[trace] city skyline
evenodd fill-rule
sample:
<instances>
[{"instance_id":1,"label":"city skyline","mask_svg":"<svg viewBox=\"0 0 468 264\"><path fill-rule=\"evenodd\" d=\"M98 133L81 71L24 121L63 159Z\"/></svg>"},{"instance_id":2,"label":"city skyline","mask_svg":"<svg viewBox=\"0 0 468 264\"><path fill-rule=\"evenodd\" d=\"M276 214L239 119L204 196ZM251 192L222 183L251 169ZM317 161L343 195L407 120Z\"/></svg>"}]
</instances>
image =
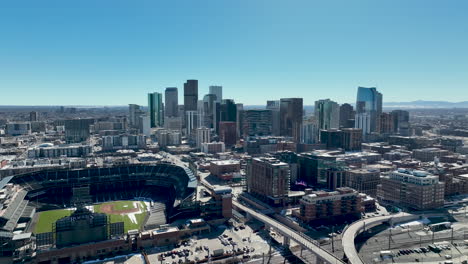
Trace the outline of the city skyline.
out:
<instances>
[{"instance_id":1,"label":"city skyline","mask_svg":"<svg viewBox=\"0 0 468 264\"><path fill-rule=\"evenodd\" d=\"M260 2L242 1L231 3L214 1L173 3L142 2L138 5L122 2L86 2L75 3L43 2L39 4L29 1L27 7L13 3L2 3L0 10L0 23L7 26L0 28L0 38L3 48L0 52L0 87L10 89L0 97L0 105L125 105L129 103L145 105L144 93L163 92L166 87L183 88L183 81L192 78L199 80L200 94L207 92L210 85L223 85L225 98L233 98L248 105L263 105L266 100L290 97L303 97L305 105L312 105L316 100L329 98L340 103L353 102L356 86L375 87L386 94L386 102L422 100L457 101L468 85L466 47L468 43L464 26L468 22L464 12L468 4L462 0L445 3L433 1L395 1L377 4L370 1L355 3L315 3L311 1L299 1L295 6L271 0L266 6Z\"/></svg>"}]
</instances>

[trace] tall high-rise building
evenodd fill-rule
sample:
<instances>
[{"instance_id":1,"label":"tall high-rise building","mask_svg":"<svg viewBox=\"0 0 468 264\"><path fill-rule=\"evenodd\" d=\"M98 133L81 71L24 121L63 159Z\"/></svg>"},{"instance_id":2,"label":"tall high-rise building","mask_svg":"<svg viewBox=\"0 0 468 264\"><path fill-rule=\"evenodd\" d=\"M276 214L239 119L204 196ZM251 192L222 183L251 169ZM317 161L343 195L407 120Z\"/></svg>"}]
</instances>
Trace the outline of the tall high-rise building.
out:
<instances>
[{"instance_id":1,"label":"tall high-rise building","mask_svg":"<svg viewBox=\"0 0 468 264\"><path fill-rule=\"evenodd\" d=\"M394 133L400 134L405 136L409 135L410 126L409 125L409 113L408 111L400 110L394 110L390 113L393 117L394 126L393 124Z\"/></svg>"},{"instance_id":2,"label":"tall high-rise building","mask_svg":"<svg viewBox=\"0 0 468 264\"><path fill-rule=\"evenodd\" d=\"M290 187L290 181L291 171L289 165L274 158L255 158L247 162L247 171L246 175L247 181L247 188L248 192L256 196L270 204L277 205L282 205L287 198Z\"/></svg>"},{"instance_id":3,"label":"tall high-rise building","mask_svg":"<svg viewBox=\"0 0 468 264\"><path fill-rule=\"evenodd\" d=\"M390 134L394 132L394 119L393 121L394 116L392 114L383 112L385 113L380 114L379 123L378 129L379 133L384 134Z\"/></svg>"},{"instance_id":4,"label":"tall high-rise building","mask_svg":"<svg viewBox=\"0 0 468 264\"><path fill-rule=\"evenodd\" d=\"M229 147L235 145L237 140L236 129L236 122L225 121L221 121L219 124L219 139L220 141L225 143L226 147Z\"/></svg>"},{"instance_id":5,"label":"tall high-rise building","mask_svg":"<svg viewBox=\"0 0 468 264\"><path fill-rule=\"evenodd\" d=\"M286 136L293 137L296 143L300 142L301 136L301 128L303 117L303 98L281 98L280 101L280 132L281 136Z\"/></svg>"},{"instance_id":6,"label":"tall high-rise building","mask_svg":"<svg viewBox=\"0 0 468 264\"><path fill-rule=\"evenodd\" d=\"M184 84L184 111L195 111L197 110L198 98L198 80L187 80Z\"/></svg>"},{"instance_id":7,"label":"tall high-rise building","mask_svg":"<svg viewBox=\"0 0 468 264\"><path fill-rule=\"evenodd\" d=\"M170 117L177 117L178 115L178 89L175 87L167 87L165 91L165 116Z\"/></svg>"},{"instance_id":8,"label":"tall high-rise building","mask_svg":"<svg viewBox=\"0 0 468 264\"><path fill-rule=\"evenodd\" d=\"M271 111L262 109L258 110L250 109L252 110L243 110L242 119L241 117L243 123L242 128L244 138L251 136L264 136L271 135L272 128L271 121Z\"/></svg>"},{"instance_id":9,"label":"tall high-rise building","mask_svg":"<svg viewBox=\"0 0 468 264\"><path fill-rule=\"evenodd\" d=\"M306 144L314 144L318 142L318 133L319 131L318 126L316 120L314 116L309 116L309 117L303 120L302 126L301 139L301 143Z\"/></svg>"},{"instance_id":10,"label":"tall high-rise building","mask_svg":"<svg viewBox=\"0 0 468 264\"><path fill-rule=\"evenodd\" d=\"M80 143L87 140L89 138L90 134L90 125L94 124L95 120L93 119L74 119L70 120L66 120L64 121L65 131L65 137L66 143Z\"/></svg>"},{"instance_id":11,"label":"tall high-rise building","mask_svg":"<svg viewBox=\"0 0 468 264\"><path fill-rule=\"evenodd\" d=\"M344 128L341 130L332 129L330 130L320 130L320 139L321 143L325 144L327 148L341 148L347 151L357 151L361 150L362 140L362 134L361 129L353 128Z\"/></svg>"},{"instance_id":12,"label":"tall high-rise building","mask_svg":"<svg viewBox=\"0 0 468 264\"><path fill-rule=\"evenodd\" d=\"M36 111L32 111L31 113L30 111L30 116L29 121L32 122L39 121L39 113Z\"/></svg>"},{"instance_id":13,"label":"tall high-rise building","mask_svg":"<svg viewBox=\"0 0 468 264\"><path fill-rule=\"evenodd\" d=\"M163 126L164 122L164 113L162 99L162 94L157 92L153 92L155 93L149 93L148 96L148 112L150 117L150 121L151 127L159 127Z\"/></svg>"},{"instance_id":14,"label":"tall high-rise building","mask_svg":"<svg viewBox=\"0 0 468 264\"><path fill-rule=\"evenodd\" d=\"M222 94L222 86L209 86L209 94L213 94L216 95L216 102L221 103L223 99Z\"/></svg>"},{"instance_id":15,"label":"tall high-rise building","mask_svg":"<svg viewBox=\"0 0 468 264\"><path fill-rule=\"evenodd\" d=\"M201 127L196 129L196 144L197 148L201 148L203 143L210 143L211 141L211 132L209 128L203 127Z\"/></svg>"},{"instance_id":16,"label":"tall high-rise building","mask_svg":"<svg viewBox=\"0 0 468 264\"><path fill-rule=\"evenodd\" d=\"M201 119L201 126L204 126L208 128L215 128L216 99L216 95L212 94L209 94L205 95L201 104L202 105L199 104L200 109L199 110L200 115Z\"/></svg>"},{"instance_id":17,"label":"tall high-rise building","mask_svg":"<svg viewBox=\"0 0 468 264\"><path fill-rule=\"evenodd\" d=\"M237 118L237 108L235 103L234 100L230 99L223 99L221 105L221 117L220 121L223 121L236 122Z\"/></svg>"},{"instance_id":18,"label":"tall high-rise building","mask_svg":"<svg viewBox=\"0 0 468 264\"><path fill-rule=\"evenodd\" d=\"M280 101L276 100L268 100L267 102L266 109L271 111L272 113L272 135L279 136L280 134Z\"/></svg>"},{"instance_id":19,"label":"tall high-rise building","mask_svg":"<svg viewBox=\"0 0 468 264\"><path fill-rule=\"evenodd\" d=\"M318 127L320 130L337 129L339 128L340 118L340 108L339 104L329 99L320 100L315 102L315 108L314 112Z\"/></svg>"},{"instance_id":20,"label":"tall high-rise building","mask_svg":"<svg viewBox=\"0 0 468 264\"><path fill-rule=\"evenodd\" d=\"M355 127L362 129L364 135L369 134L373 132L378 132L379 120L380 116L382 112L382 95L375 87L369 88L362 87L358 87L357 99L356 104L356 110Z\"/></svg>"},{"instance_id":21,"label":"tall high-rise building","mask_svg":"<svg viewBox=\"0 0 468 264\"><path fill-rule=\"evenodd\" d=\"M150 116L146 113L145 113L138 116L138 128L141 133L148 137L152 136L151 135L151 123Z\"/></svg>"},{"instance_id":22,"label":"tall high-rise building","mask_svg":"<svg viewBox=\"0 0 468 264\"><path fill-rule=\"evenodd\" d=\"M146 112L142 110L140 106L136 104L129 104L129 123L130 127L134 128L138 128L140 126L139 122L140 120L140 116L145 115L146 113Z\"/></svg>"},{"instance_id":23,"label":"tall high-rise building","mask_svg":"<svg viewBox=\"0 0 468 264\"><path fill-rule=\"evenodd\" d=\"M354 127L354 122L355 114L353 106L347 103L345 103L340 106L340 128L350 128Z\"/></svg>"},{"instance_id":24,"label":"tall high-rise building","mask_svg":"<svg viewBox=\"0 0 468 264\"><path fill-rule=\"evenodd\" d=\"M241 103L237 103L236 106L236 133L240 138L243 134L242 128L243 126L243 104Z\"/></svg>"},{"instance_id":25,"label":"tall high-rise building","mask_svg":"<svg viewBox=\"0 0 468 264\"><path fill-rule=\"evenodd\" d=\"M197 111L186 111L185 122L185 132L187 137L194 134L195 129L199 127L199 120L198 122L199 116Z\"/></svg>"}]
</instances>

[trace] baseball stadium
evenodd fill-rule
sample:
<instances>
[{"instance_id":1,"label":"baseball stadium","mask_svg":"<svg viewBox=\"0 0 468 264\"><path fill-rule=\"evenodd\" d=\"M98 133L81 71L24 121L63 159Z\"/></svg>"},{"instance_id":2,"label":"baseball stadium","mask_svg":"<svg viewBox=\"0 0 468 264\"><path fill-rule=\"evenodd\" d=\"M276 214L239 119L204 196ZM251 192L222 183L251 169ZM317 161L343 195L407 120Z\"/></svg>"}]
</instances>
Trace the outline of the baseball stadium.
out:
<instances>
[{"instance_id":1,"label":"baseball stadium","mask_svg":"<svg viewBox=\"0 0 468 264\"><path fill-rule=\"evenodd\" d=\"M174 165L161 163L161 164L141 166L134 165L106 168L94 168L75 170L44 171L14 176L10 183L21 185L27 193L25 199L30 201L28 206L32 206L39 212L34 216L31 229L36 233L51 232L53 223L62 217L69 216L77 204L83 204L93 212L104 213L110 216L110 222L124 222L125 230L149 228L163 224L175 213L178 205L192 200L197 183L196 179L189 169Z\"/></svg>"},{"instance_id":2,"label":"baseball stadium","mask_svg":"<svg viewBox=\"0 0 468 264\"><path fill-rule=\"evenodd\" d=\"M190 169L170 163L161 162L153 164L135 164L109 167L50 170L37 171L6 177L0 180L0 256L11 256L18 260L30 259L32 263L48 264L77 262L137 251L144 247L173 244L183 237L193 232L198 233L210 229L203 221L223 221L232 217L231 188L215 189L209 197L197 199L197 179ZM187 219L203 219L202 224L189 226L178 224L186 223Z\"/></svg>"}]
</instances>

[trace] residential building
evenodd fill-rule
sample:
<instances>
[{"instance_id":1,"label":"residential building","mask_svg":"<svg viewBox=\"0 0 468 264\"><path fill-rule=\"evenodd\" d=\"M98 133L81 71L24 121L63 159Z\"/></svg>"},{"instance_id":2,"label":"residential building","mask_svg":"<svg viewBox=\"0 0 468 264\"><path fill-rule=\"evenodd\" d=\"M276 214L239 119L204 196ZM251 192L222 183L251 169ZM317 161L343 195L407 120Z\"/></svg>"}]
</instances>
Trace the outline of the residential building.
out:
<instances>
[{"instance_id":1,"label":"residential building","mask_svg":"<svg viewBox=\"0 0 468 264\"><path fill-rule=\"evenodd\" d=\"M196 147L199 149L201 149L203 143L210 143L211 141L211 131L209 128L203 127L201 127L196 129Z\"/></svg>"},{"instance_id":2,"label":"residential building","mask_svg":"<svg viewBox=\"0 0 468 264\"><path fill-rule=\"evenodd\" d=\"M272 112L269 110L243 110L242 113L242 120L243 124L242 129L244 138L251 136L264 136L271 135L272 131Z\"/></svg>"},{"instance_id":3,"label":"residential building","mask_svg":"<svg viewBox=\"0 0 468 264\"><path fill-rule=\"evenodd\" d=\"M221 179L226 180L230 180L233 178L233 174L235 173L239 173L240 169L240 162L236 160L218 160L216 161L211 161L210 164L210 173L215 176Z\"/></svg>"},{"instance_id":4,"label":"residential building","mask_svg":"<svg viewBox=\"0 0 468 264\"><path fill-rule=\"evenodd\" d=\"M39 121L39 113L37 111L33 111L29 113L30 116L29 121L32 122Z\"/></svg>"},{"instance_id":5,"label":"residential building","mask_svg":"<svg viewBox=\"0 0 468 264\"><path fill-rule=\"evenodd\" d=\"M105 151L125 149L145 149L146 147L146 136L144 135L138 135L121 134L121 135L102 136L102 150Z\"/></svg>"},{"instance_id":6,"label":"residential building","mask_svg":"<svg viewBox=\"0 0 468 264\"><path fill-rule=\"evenodd\" d=\"M438 208L444 206L444 191L445 187L443 182L439 182L439 176L429 174L428 172L415 170L413 171L405 169L398 169L398 170L384 174L381 178L380 183L377 187L377 197L382 203L386 203L394 205L407 207L418 210L426 210Z\"/></svg>"},{"instance_id":7,"label":"residential building","mask_svg":"<svg viewBox=\"0 0 468 264\"><path fill-rule=\"evenodd\" d=\"M384 134L390 134L394 133L394 119L393 121L394 116L392 114L383 112L385 113L381 113L379 120L379 133Z\"/></svg>"},{"instance_id":8,"label":"residential building","mask_svg":"<svg viewBox=\"0 0 468 264\"><path fill-rule=\"evenodd\" d=\"M425 162L430 162L435 161L436 158L440 159L440 157L449 155L450 151L438 148L424 148L422 149L417 149L413 150L413 158Z\"/></svg>"},{"instance_id":9,"label":"residential building","mask_svg":"<svg viewBox=\"0 0 468 264\"><path fill-rule=\"evenodd\" d=\"M291 174L289 165L274 158L266 157L254 158L248 161L246 170L247 184L247 191L255 196L272 205L284 205L288 196L290 184L290 174Z\"/></svg>"},{"instance_id":10,"label":"residential building","mask_svg":"<svg viewBox=\"0 0 468 264\"><path fill-rule=\"evenodd\" d=\"M301 143L306 144L314 144L318 143L319 133L318 125L316 120L314 116L309 116L303 120L302 125L301 139Z\"/></svg>"},{"instance_id":11,"label":"residential building","mask_svg":"<svg viewBox=\"0 0 468 264\"><path fill-rule=\"evenodd\" d=\"M359 192L364 193L373 197L376 197L377 191L377 186L380 182L380 171L378 170L358 169L355 169L347 171L346 182L346 186L347 186L356 190Z\"/></svg>"},{"instance_id":12,"label":"residential building","mask_svg":"<svg viewBox=\"0 0 468 264\"><path fill-rule=\"evenodd\" d=\"M31 122L8 122L6 125L6 129L5 131L7 135L12 136L28 135L31 134Z\"/></svg>"},{"instance_id":13,"label":"residential building","mask_svg":"<svg viewBox=\"0 0 468 264\"><path fill-rule=\"evenodd\" d=\"M223 121L219 123L219 140L223 142L224 142L227 147L231 147L236 144L237 140L236 127L236 122L233 122Z\"/></svg>"},{"instance_id":14,"label":"residential building","mask_svg":"<svg viewBox=\"0 0 468 264\"><path fill-rule=\"evenodd\" d=\"M185 122L185 126L186 132L185 132L188 137L193 134L194 134L194 132L199 126L199 116L197 111L186 111Z\"/></svg>"},{"instance_id":15,"label":"residential building","mask_svg":"<svg viewBox=\"0 0 468 264\"><path fill-rule=\"evenodd\" d=\"M66 120L64 121L65 133L65 139L66 143L79 143L85 141L87 141L90 135L90 126L96 121L93 119L72 119L70 120Z\"/></svg>"},{"instance_id":16,"label":"residential building","mask_svg":"<svg viewBox=\"0 0 468 264\"><path fill-rule=\"evenodd\" d=\"M129 117L128 122L129 120L129 126L132 128L137 128L141 125L139 123L140 119L140 115L141 116L146 114L146 112L142 110L140 106L136 104L129 104Z\"/></svg>"},{"instance_id":17,"label":"residential building","mask_svg":"<svg viewBox=\"0 0 468 264\"><path fill-rule=\"evenodd\" d=\"M225 152L225 144L222 142L205 142L201 144L201 152L207 153L209 154L213 154Z\"/></svg>"},{"instance_id":18,"label":"residential building","mask_svg":"<svg viewBox=\"0 0 468 264\"><path fill-rule=\"evenodd\" d=\"M410 130L409 117L409 112L404 110L394 110L390 113L393 117L394 126L393 124L394 133L399 134L405 136L411 136Z\"/></svg>"},{"instance_id":19,"label":"residential building","mask_svg":"<svg viewBox=\"0 0 468 264\"><path fill-rule=\"evenodd\" d=\"M308 223L322 220L323 221L335 220L338 218L348 218L354 216L359 216L364 209L362 205L362 196L356 191L347 187L336 188L336 191L329 192L323 191L316 191L306 195L300 200L300 210L293 210L293 215L297 217L303 221Z\"/></svg>"},{"instance_id":20,"label":"residential building","mask_svg":"<svg viewBox=\"0 0 468 264\"><path fill-rule=\"evenodd\" d=\"M57 158L65 156L68 157L81 157L89 155L92 151L92 146L90 145L73 144L69 145L61 145L55 146L49 143L45 143L36 147L30 148L27 153L28 153L28 158L38 159L39 158Z\"/></svg>"}]
</instances>

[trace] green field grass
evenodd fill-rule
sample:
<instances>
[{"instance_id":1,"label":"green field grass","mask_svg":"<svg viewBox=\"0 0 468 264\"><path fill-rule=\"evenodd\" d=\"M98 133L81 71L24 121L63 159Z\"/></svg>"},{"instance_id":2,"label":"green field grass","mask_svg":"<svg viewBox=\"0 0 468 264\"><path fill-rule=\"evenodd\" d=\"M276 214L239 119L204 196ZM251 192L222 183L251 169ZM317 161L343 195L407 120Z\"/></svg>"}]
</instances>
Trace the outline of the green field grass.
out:
<instances>
[{"instance_id":1,"label":"green field grass","mask_svg":"<svg viewBox=\"0 0 468 264\"><path fill-rule=\"evenodd\" d=\"M41 212L39 214L38 220L34 229L34 233L38 234L39 233L51 232L53 223L54 223L61 218L71 215L72 211L64 209L58 210L53 210ZM146 205L144 202L140 202L140 205L144 212L136 215L137 224L132 222L128 215L124 215L108 214L111 223L124 222L124 231L126 232L133 229L139 229L143 224L143 222L147 214L146 209ZM132 209L134 208L133 203L136 201L116 201L94 205L94 212L101 212L100 207L105 204L114 204L114 210L118 211Z\"/></svg>"},{"instance_id":2,"label":"green field grass","mask_svg":"<svg viewBox=\"0 0 468 264\"><path fill-rule=\"evenodd\" d=\"M129 230L135 229L139 229L142 225L147 213L146 210L146 205L144 202L140 202L140 206L144 209L143 213L135 215L136 221L137 219L137 224L133 223L130 218L126 215L121 215L111 214L109 215L111 223L120 222L124 222L124 229L126 233ZM117 211L126 210L135 208L133 204L136 201L115 201L111 202L94 205L94 212L101 212L101 206L107 204L113 204L113 209Z\"/></svg>"},{"instance_id":3,"label":"green field grass","mask_svg":"<svg viewBox=\"0 0 468 264\"><path fill-rule=\"evenodd\" d=\"M48 232L52 232L52 225L58 220L62 218L70 215L72 211L64 209L61 209L57 210L53 210L41 212L39 214L38 220L34 229L34 233L36 234Z\"/></svg>"}]
</instances>

